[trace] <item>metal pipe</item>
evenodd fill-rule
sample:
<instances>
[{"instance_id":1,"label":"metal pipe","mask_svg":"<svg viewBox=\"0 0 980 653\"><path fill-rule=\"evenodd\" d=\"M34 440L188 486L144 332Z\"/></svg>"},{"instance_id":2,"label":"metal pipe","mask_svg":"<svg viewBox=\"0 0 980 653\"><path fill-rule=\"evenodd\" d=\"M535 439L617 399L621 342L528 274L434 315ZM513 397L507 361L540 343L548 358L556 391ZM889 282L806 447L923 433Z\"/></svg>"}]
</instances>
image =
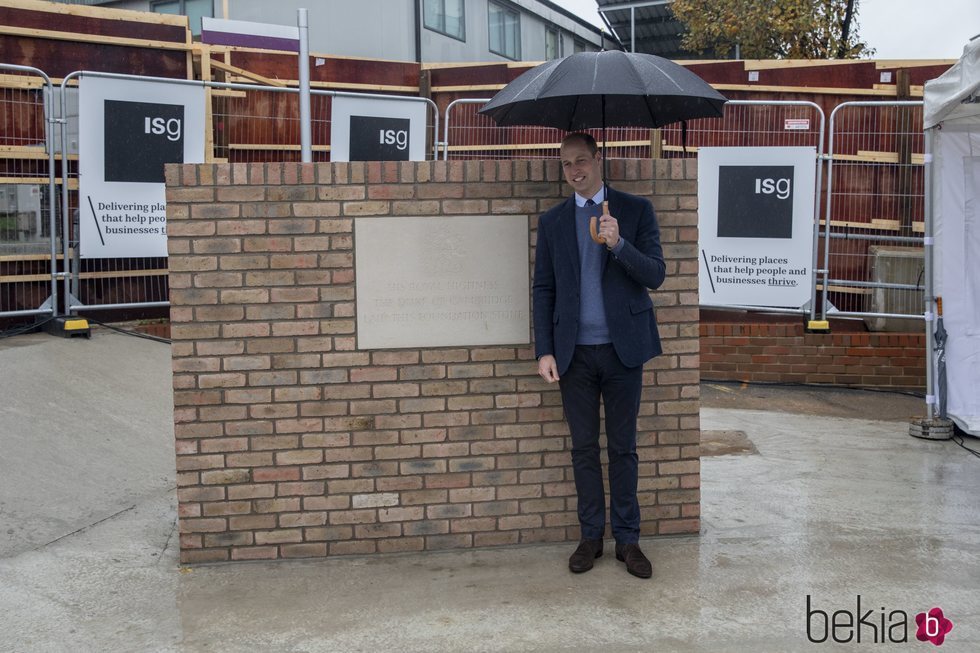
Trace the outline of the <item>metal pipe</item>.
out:
<instances>
[{"instance_id":1,"label":"metal pipe","mask_svg":"<svg viewBox=\"0 0 980 653\"><path fill-rule=\"evenodd\" d=\"M422 64L422 25L421 4L422 0L413 0L414 8L414 19L415 27L414 31L416 62Z\"/></svg>"},{"instance_id":2,"label":"metal pipe","mask_svg":"<svg viewBox=\"0 0 980 653\"><path fill-rule=\"evenodd\" d=\"M104 310L109 310L134 308L166 307L170 306L170 302L146 302L142 303L99 304L94 305L76 304L69 307L70 313L76 313L81 311Z\"/></svg>"},{"instance_id":3,"label":"metal pipe","mask_svg":"<svg viewBox=\"0 0 980 653\"><path fill-rule=\"evenodd\" d=\"M308 31L308 13L306 8L298 8L297 17L299 35L299 109L301 152L301 162L306 163L312 162L312 148L310 104L310 77Z\"/></svg>"},{"instance_id":4,"label":"metal pipe","mask_svg":"<svg viewBox=\"0 0 980 653\"><path fill-rule=\"evenodd\" d=\"M55 107L52 82L45 72L35 67L10 64L0 64L0 69L29 73L41 77L44 83L45 104L48 115L46 119L45 144L48 156L48 212L50 255L50 298L53 316L57 317L59 313L59 308L57 280L57 256L56 237L57 215L56 209L57 195L55 176L55 156L54 125L58 123L58 119L54 117ZM26 312L18 311L16 312L4 312L5 316L21 315ZM36 311L28 311L27 314L36 314ZM47 309L37 309L42 312L47 312Z\"/></svg>"},{"instance_id":5,"label":"metal pipe","mask_svg":"<svg viewBox=\"0 0 980 653\"><path fill-rule=\"evenodd\" d=\"M926 395L927 419L933 419L935 415L936 397L935 391L937 383L934 367L935 363L933 316L933 308L935 304L934 249L934 171L933 154L935 127L924 130L924 226L925 230L924 249L925 282L924 307L926 338Z\"/></svg>"},{"instance_id":6,"label":"metal pipe","mask_svg":"<svg viewBox=\"0 0 980 653\"><path fill-rule=\"evenodd\" d=\"M3 318L30 316L39 315L51 315L56 318L57 316L52 309L30 309L32 310L5 311L0 314Z\"/></svg>"},{"instance_id":7,"label":"metal pipe","mask_svg":"<svg viewBox=\"0 0 980 653\"><path fill-rule=\"evenodd\" d=\"M820 233L819 226L820 200L823 195L822 188L823 152L825 137L826 116L819 105L812 103L813 108L817 110L820 120L819 138L818 142L816 166L816 183L814 203L814 222L811 269L810 273L811 295L809 318L811 322L816 321L817 301L817 284L816 277L819 260L819 241Z\"/></svg>"},{"instance_id":8,"label":"metal pipe","mask_svg":"<svg viewBox=\"0 0 980 653\"><path fill-rule=\"evenodd\" d=\"M69 313L69 306L71 302L70 284L72 275L77 275L79 271L72 263L69 254L69 242L70 238L69 213L68 136L67 88L69 80L82 77L82 71L76 71L64 76L61 85L61 117L62 153L61 164L62 186L62 228L63 272L63 295L65 307L65 314Z\"/></svg>"},{"instance_id":9,"label":"metal pipe","mask_svg":"<svg viewBox=\"0 0 980 653\"><path fill-rule=\"evenodd\" d=\"M820 320L826 320L827 316L829 300L828 283L830 265L829 252L831 239L830 234L833 197L832 193L833 183L834 126L837 112L841 105L837 105L831 113L829 124L830 135L827 156L827 186L828 190L826 198L824 233L824 264L821 270L823 280L822 285L823 290L821 306Z\"/></svg>"},{"instance_id":10,"label":"metal pipe","mask_svg":"<svg viewBox=\"0 0 980 653\"><path fill-rule=\"evenodd\" d=\"M636 40L635 15L635 6L630 5L630 10L631 36L631 52L635 54L636 50L635 46Z\"/></svg>"}]
</instances>

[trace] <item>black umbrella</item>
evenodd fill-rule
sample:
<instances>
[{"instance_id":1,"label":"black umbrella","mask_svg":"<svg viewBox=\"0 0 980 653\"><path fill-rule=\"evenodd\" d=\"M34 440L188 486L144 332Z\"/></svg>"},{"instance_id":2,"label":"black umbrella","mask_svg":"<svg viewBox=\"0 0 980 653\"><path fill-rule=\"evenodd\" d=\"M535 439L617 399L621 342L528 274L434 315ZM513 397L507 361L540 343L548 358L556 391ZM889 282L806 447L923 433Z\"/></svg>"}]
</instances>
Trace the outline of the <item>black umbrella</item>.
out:
<instances>
[{"instance_id":1,"label":"black umbrella","mask_svg":"<svg viewBox=\"0 0 980 653\"><path fill-rule=\"evenodd\" d=\"M606 126L630 126L654 128L687 119L722 116L722 107L727 100L697 75L669 60L653 55L616 51L578 53L556 60L549 61L523 73L495 95L478 113L490 116L500 126L529 125L545 126L570 131L602 127L604 143Z\"/></svg>"}]
</instances>

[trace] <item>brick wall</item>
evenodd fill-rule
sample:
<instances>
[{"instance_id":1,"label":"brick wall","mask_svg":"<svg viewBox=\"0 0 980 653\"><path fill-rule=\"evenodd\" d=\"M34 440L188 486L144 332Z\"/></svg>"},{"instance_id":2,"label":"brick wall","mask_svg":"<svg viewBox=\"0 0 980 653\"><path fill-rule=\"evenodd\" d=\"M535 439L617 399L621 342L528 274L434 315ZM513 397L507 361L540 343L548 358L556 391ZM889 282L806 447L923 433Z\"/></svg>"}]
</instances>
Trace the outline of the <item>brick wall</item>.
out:
<instances>
[{"instance_id":1,"label":"brick wall","mask_svg":"<svg viewBox=\"0 0 980 653\"><path fill-rule=\"evenodd\" d=\"M925 334L887 333L852 333L806 334L802 323L792 324L740 324L702 323L700 327L701 359L701 375L706 380L736 380L740 381L827 384L843 386L925 390Z\"/></svg>"},{"instance_id":2,"label":"brick wall","mask_svg":"<svg viewBox=\"0 0 980 653\"><path fill-rule=\"evenodd\" d=\"M533 240L537 215L568 193L555 161L168 165L168 224L181 562L308 557L573 540L579 538L569 446L557 388L540 381L530 345L359 351L356 340L353 217L366 216L489 214L529 214ZM699 387L695 163L679 161L617 161L610 173L616 187L652 197L661 222L669 278L663 289L654 294L666 353L647 365L639 426L640 488L644 535L695 533L699 530Z\"/></svg>"}]
</instances>

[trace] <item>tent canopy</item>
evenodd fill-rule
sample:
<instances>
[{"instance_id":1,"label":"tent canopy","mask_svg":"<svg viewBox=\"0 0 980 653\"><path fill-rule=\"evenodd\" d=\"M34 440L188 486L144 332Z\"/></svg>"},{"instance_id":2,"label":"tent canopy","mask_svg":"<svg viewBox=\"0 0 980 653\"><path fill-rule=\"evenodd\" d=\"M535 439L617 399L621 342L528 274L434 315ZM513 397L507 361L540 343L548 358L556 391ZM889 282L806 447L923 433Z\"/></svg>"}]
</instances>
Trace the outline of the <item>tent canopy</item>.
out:
<instances>
[{"instance_id":1,"label":"tent canopy","mask_svg":"<svg viewBox=\"0 0 980 653\"><path fill-rule=\"evenodd\" d=\"M937 126L941 121L972 117L980 117L980 38L975 38L964 47L962 58L938 79L926 81L924 93L924 128L928 129Z\"/></svg>"},{"instance_id":2,"label":"tent canopy","mask_svg":"<svg viewBox=\"0 0 980 653\"><path fill-rule=\"evenodd\" d=\"M942 76L925 84L924 125L927 131L927 162L932 161L931 204L931 231L935 243L932 261L932 294L942 298L942 314L948 336L946 343L945 393L947 413L965 432L980 436L980 333L980 268L976 264L980 251L980 37L967 44L962 58Z\"/></svg>"}]
</instances>

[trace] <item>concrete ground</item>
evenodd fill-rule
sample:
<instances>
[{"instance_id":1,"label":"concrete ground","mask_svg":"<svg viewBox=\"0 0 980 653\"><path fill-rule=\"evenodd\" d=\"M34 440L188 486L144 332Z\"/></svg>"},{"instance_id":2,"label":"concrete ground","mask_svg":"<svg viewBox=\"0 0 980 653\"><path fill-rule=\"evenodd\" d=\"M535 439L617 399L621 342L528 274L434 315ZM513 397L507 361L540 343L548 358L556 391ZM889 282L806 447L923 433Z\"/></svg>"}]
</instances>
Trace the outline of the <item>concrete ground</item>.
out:
<instances>
[{"instance_id":1,"label":"concrete ground","mask_svg":"<svg viewBox=\"0 0 980 653\"><path fill-rule=\"evenodd\" d=\"M854 391L760 387L704 382L702 425L713 445L702 463L703 523L701 536L644 540L644 548L656 567L652 581L634 579L608 554L588 574L571 575L565 567L571 545L542 545L484 550L180 568L177 563L169 358L167 345L98 330L91 340L64 340L38 333L0 341L0 651L447 651L723 651L876 650L887 634L910 642L881 650L933 650L915 639L915 614L939 606L954 624L942 651L980 651L980 462L953 443L920 441L908 436L908 417L922 412L921 398ZM858 616L837 615L837 632L828 633L826 613L859 611Z\"/></svg>"}]
</instances>

